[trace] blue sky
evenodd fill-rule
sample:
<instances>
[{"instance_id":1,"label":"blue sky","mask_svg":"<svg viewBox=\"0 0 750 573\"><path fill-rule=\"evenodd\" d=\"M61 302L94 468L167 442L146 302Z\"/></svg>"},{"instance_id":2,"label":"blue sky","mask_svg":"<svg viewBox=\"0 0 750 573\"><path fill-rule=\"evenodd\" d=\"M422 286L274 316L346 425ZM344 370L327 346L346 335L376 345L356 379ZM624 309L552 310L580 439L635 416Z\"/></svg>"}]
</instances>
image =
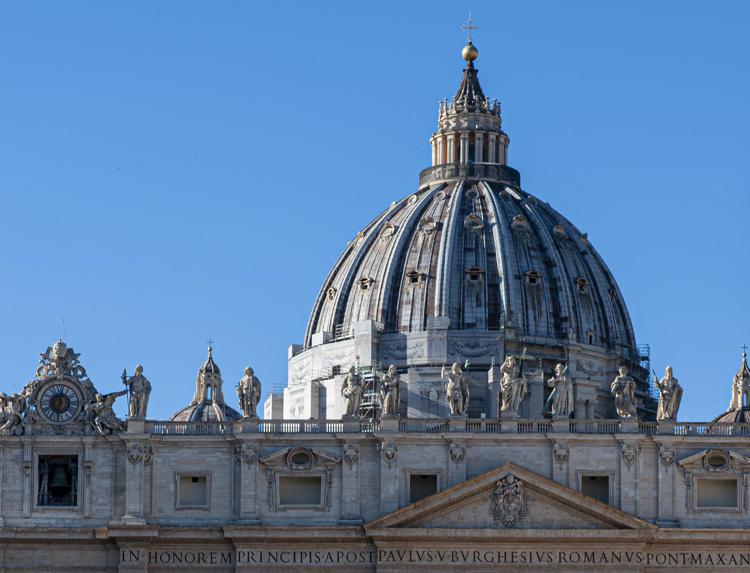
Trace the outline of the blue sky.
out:
<instances>
[{"instance_id":1,"label":"blue sky","mask_svg":"<svg viewBox=\"0 0 750 573\"><path fill-rule=\"evenodd\" d=\"M503 101L504 128L511 137L510 164L521 171L525 189L549 202L590 236L616 276L628 304L639 341L651 344L654 367L672 364L686 391L681 420L706 420L725 410L742 343L750 341L748 248L750 184L747 178L750 86L748 70L750 4L745 2L345 2L5 2L0 3L0 224L0 341L4 357L0 391L16 391L33 376L39 353L63 332L101 390L119 390L121 369L141 362L154 387L149 415L164 418L189 402L210 336L229 396L245 365L252 364L267 389L286 380L287 345L302 340L310 308L323 279L349 239L387 204L415 191L418 171L430 163L428 139L435 126L438 100L453 95L461 75L462 24L471 10L478 25L479 75L486 93Z\"/></svg>"}]
</instances>

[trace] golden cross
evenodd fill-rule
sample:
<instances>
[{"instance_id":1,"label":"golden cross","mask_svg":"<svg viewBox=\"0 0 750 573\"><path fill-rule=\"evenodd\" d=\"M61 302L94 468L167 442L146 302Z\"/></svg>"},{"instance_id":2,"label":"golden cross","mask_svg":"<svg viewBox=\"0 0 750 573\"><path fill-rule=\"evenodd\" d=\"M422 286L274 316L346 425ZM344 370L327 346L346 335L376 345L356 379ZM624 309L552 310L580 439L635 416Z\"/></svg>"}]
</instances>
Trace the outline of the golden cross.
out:
<instances>
[{"instance_id":1,"label":"golden cross","mask_svg":"<svg viewBox=\"0 0 750 573\"><path fill-rule=\"evenodd\" d=\"M209 350L211 350L213 349L214 339L213 341L210 337L207 341L207 343L209 346Z\"/></svg>"},{"instance_id":2,"label":"golden cross","mask_svg":"<svg viewBox=\"0 0 750 573\"><path fill-rule=\"evenodd\" d=\"M467 39L468 43L472 43L472 31L480 28L472 25L472 20L471 13L469 13L468 22L462 25L461 29L468 32L468 37Z\"/></svg>"},{"instance_id":3,"label":"golden cross","mask_svg":"<svg viewBox=\"0 0 750 573\"><path fill-rule=\"evenodd\" d=\"M745 344L741 347L743 351L744 354L748 350L748 346Z\"/></svg>"}]
</instances>

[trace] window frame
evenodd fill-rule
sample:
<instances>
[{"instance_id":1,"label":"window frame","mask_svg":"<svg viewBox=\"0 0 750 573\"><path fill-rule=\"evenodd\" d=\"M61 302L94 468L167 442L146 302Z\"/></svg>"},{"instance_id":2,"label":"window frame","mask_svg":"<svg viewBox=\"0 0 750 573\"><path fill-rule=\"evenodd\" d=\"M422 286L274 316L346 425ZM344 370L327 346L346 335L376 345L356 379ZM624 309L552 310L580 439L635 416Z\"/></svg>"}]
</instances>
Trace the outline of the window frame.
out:
<instances>
[{"instance_id":1,"label":"window frame","mask_svg":"<svg viewBox=\"0 0 750 573\"><path fill-rule=\"evenodd\" d=\"M695 512L709 512L714 513L718 512L727 513L742 513L742 492L741 475L735 474L729 472L716 474L717 473L700 473L696 472L692 477L693 485L692 505ZM720 506L702 506L698 504L698 492L699 482L712 480L735 481L735 505L732 507L728 506L724 507Z\"/></svg>"},{"instance_id":2,"label":"window frame","mask_svg":"<svg viewBox=\"0 0 750 573\"><path fill-rule=\"evenodd\" d=\"M443 478L443 469L432 467L430 468L409 468L404 470L404 497L402 506L406 506L416 502L411 502L411 475L436 475L437 489L434 495L438 494L445 490Z\"/></svg>"},{"instance_id":3,"label":"window frame","mask_svg":"<svg viewBox=\"0 0 750 573\"><path fill-rule=\"evenodd\" d=\"M210 471L181 471L175 471L175 510L210 510L211 506L211 486L212 476ZM181 488L180 483L182 477L196 477L200 478L202 477L206 479L206 504L202 505L184 504L181 503Z\"/></svg>"},{"instance_id":4,"label":"window frame","mask_svg":"<svg viewBox=\"0 0 750 573\"><path fill-rule=\"evenodd\" d=\"M577 487L577 491L583 495L596 499L582 491L583 477L608 477L608 501L605 505L616 507L614 501L615 488L614 487L614 472L610 471L594 470L577 470L576 475ZM596 500L602 503L606 503L600 500Z\"/></svg>"},{"instance_id":5,"label":"window frame","mask_svg":"<svg viewBox=\"0 0 750 573\"><path fill-rule=\"evenodd\" d=\"M309 510L322 511L326 510L327 482L326 471L294 470L289 471L280 471L275 473L275 502L277 510ZM318 504L281 504L281 477L301 478L320 477L320 496Z\"/></svg>"},{"instance_id":6,"label":"window frame","mask_svg":"<svg viewBox=\"0 0 750 573\"><path fill-rule=\"evenodd\" d=\"M82 512L84 492L82 491L83 485L83 472L82 461L84 458L84 452L79 450L74 452L70 449L61 449L61 450L45 448L34 452L32 464L32 508L34 512ZM51 506L38 504L39 496L39 458L44 456L69 456L77 458L76 486L76 504L67 506Z\"/></svg>"}]
</instances>

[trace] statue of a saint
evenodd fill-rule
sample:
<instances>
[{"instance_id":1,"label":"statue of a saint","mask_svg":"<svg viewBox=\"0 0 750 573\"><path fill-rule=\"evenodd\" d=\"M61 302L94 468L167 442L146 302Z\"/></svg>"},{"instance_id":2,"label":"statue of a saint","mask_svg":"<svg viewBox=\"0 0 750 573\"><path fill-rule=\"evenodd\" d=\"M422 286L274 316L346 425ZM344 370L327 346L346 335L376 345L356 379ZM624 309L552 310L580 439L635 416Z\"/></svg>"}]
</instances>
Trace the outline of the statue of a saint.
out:
<instances>
[{"instance_id":1,"label":"statue of a saint","mask_svg":"<svg viewBox=\"0 0 750 573\"><path fill-rule=\"evenodd\" d=\"M547 381L547 386L553 389L547 401L547 404L554 418L569 418L574 406L573 391L572 383L566 376L567 366L559 362L555 367L555 375Z\"/></svg>"},{"instance_id":2,"label":"statue of a saint","mask_svg":"<svg viewBox=\"0 0 750 573\"><path fill-rule=\"evenodd\" d=\"M120 432L124 430L123 426L121 422L114 413L113 406L116 398L127 393L127 389L122 391L104 395L97 393L93 401L87 407L91 418L91 422L94 428L99 435L106 435L111 434L117 431Z\"/></svg>"},{"instance_id":3,"label":"statue of a saint","mask_svg":"<svg viewBox=\"0 0 750 573\"><path fill-rule=\"evenodd\" d=\"M732 384L732 395L730 404L728 410L730 411L740 409L747 405L750 406L750 369L748 369L746 358L746 353L743 351L741 367L734 377Z\"/></svg>"},{"instance_id":4,"label":"statue of a saint","mask_svg":"<svg viewBox=\"0 0 750 573\"><path fill-rule=\"evenodd\" d=\"M244 376L239 382L236 388L240 406L244 417L258 418L256 411L261 395L261 383L259 379L255 377L253 368L247 367L244 371Z\"/></svg>"},{"instance_id":5,"label":"statue of a saint","mask_svg":"<svg viewBox=\"0 0 750 573\"><path fill-rule=\"evenodd\" d=\"M657 415L657 420L668 420L675 421L680 405L683 391L681 386L678 382L677 378L673 377L673 370L671 366L666 366L665 375L660 381L654 372L654 383L659 392L659 397Z\"/></svg>"},{"instance_id":6,"label":"statue of a saint","mask_svg":"<svg viewBox=\"0 0 750 573\"><path fill-rule=\"evenodd\" d=\"M127 386L129 393L129 410L128 415L132 418L146 418L148 403L152 387L149 381L143 374L143 368L140 364L135 366L135 376L128 378L124 369L122 374L123 383Z\"/></svg>"},{"instance_id":7,"label":"statue of a saint","mask_svg":"<svg viewBox=\"0 0 750 573\"><path fill-rule=\"evenodd\" d=\"M611 393L615 399L615 407L617 415L622 418L633 418L637 416L636 401L636 384L634 378L629 374L627 366L621 365L617 375L611 384Z\"/></svg>"},{"instance_id":8,"label":"statue of a saint","mask_svg":"<svg viewBox=\"0 0 750 573\"><path fill-rule=\"evenodd\" d=\"M507 413L513 415L517 415L521 404L527 393L527 383L525 378L522 374L518 362L514 356L508 355L500 368L502 376L500 383L500 412Z\"/></svg>"},{"instance_id":9,"label":"statue of a saint","mask_svg":"<svg viewBox=\"0 0 750 573\"><path fill-rule=\"evenodd\" d=\"M357 371L356 366L352 365L344 379L343 384L341 389L341 393L346 402L346 406L345 417L356 417L358 415L363 389L361 377Z\"/></svg>"},{"instance_id":10,"label":"statue of a saint","mask_svg":"<svg viewBox=\"0 0 750 573\"><path fill-rule=\"evenodd\" d=\"M382 375L381 380L381 392L382 416L398 416L399 412L399 402L400 396L399 379L395 365L390 365L386 374Z\"/></svg>"},{"instance_id":11,"label":"statue of a saint","mask_svg":"<svg viewBox=\"0 0 750 573\"><path fill-rule=\"evenodd\" d=\"M447 379L445 386L446 397L450 411L451 416L466 416L470 400L470 396L468 380L458 363L454 363L448 373L444 364L441 371L441 379L445 381Z\"/></svg>"}]
</instances>

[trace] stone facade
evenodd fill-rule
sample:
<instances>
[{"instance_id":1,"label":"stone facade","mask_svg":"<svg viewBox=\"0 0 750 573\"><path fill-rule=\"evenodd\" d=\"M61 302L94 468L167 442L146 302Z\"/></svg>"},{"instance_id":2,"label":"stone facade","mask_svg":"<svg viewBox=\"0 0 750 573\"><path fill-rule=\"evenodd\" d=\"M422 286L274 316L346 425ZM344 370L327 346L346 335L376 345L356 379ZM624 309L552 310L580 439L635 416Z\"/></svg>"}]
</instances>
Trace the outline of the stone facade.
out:
<instances>
[{"instance_id":1,"label":"stone facade","mask_svg":"<svg viewBox=\"0 0 750 573\"><path fill-rule=\"evenodd\" d=\"M304 344L289 348L289 387L265 403L263 420L255 416L261 384L249 366L237 388L242 414L229 406L212 349L198 373L193 399L168 421L146 419L152 384L137 366L134 375L121 374L125 389L101 395L87 375L76 353L59 340L43 354L35 377L17 395L0 394L0 570L17 572L318 571L747 571L750 566L750 373L745 356L733 381L730 410L707 424L676 421L682 390L670 369L656 386L661 394L658 409L641 366L628 314L612 276L585 236L548 206L520 189L519 174L506 165L509 137L501 130L500 107L482 94L473 63L478 52L471 42L463 51L467 64L457 97L441 105L438 130L431 140L434 166L421 174L419 192L395 205L357 236L332 272L316 301ZM387 385L395 407L382 413L383 370L392 363ZM115 417L113 403L127 392L130 403L126 422ZM457 391L449 414L446 387Z\"/></svg>"}]
</instances>

